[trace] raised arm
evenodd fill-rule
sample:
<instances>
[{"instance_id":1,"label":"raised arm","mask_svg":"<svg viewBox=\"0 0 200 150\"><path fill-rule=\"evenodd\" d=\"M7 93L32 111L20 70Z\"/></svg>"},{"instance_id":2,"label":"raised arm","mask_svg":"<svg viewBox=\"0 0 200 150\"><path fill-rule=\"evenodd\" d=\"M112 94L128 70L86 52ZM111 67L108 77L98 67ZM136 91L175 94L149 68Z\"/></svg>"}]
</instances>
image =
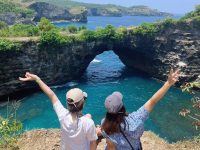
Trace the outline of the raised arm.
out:
<instances>
[{"instance_id":1,"label":"raised arm","mask_svg":"<svg viewBox=\"0 0 200 150\"><path fill-rule=\"evenodd\" d=\"M20 77L19 78L20 81L33 81L37 82L40 87L45 94L49 97L53 105L54 104L55 104L58 99L58 98L55 94L42 80L36 75L32 74L28 72L27 71L24 78Z\"/></svg>"},{"instance_id":2,"label":"raised arm","mask_svg":"<svg viewBox=\"0 0 200 150\"><path fill-rule=\"evenodd\" d=\"M171 70L168 76L168 79L160 89L146 102L144 106L145 106L146 110L149 112L151 112L156 103L165 95L170 88L172 86L178 81L179 75L179 70L174 71L172 70Z\"/></svg>"}]
</instances>

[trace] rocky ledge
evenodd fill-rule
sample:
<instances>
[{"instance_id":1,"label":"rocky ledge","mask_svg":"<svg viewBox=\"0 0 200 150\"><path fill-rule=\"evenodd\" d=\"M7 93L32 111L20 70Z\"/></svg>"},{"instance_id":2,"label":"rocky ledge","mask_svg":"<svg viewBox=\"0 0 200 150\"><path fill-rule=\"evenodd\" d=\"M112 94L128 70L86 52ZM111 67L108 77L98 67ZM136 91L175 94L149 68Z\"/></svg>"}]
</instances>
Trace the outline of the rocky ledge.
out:
<instances>
[{"instance_id":1,"label":"rocky ledge","mask_svg":"<svg viewBox=\"0 0 200 150\"><path fill-rule=\"evenodd\" d=\"M42 149L49 150L60 150L60 130L58 129L39 129L37 130L27 131L19 138L16 146L18 150L44 150ZM171 144L168 143L163 139L153 133L149 131L145 131L141 139L143 148L145 150L199 150L200 148L200 142L197 140L184 141ZM102 141L98 146L97 150L104 150L104 148L106 144L105 140L102 140ZM12 150L8 148L7 148L7 150Z\"/></svg>"}]
</instances>

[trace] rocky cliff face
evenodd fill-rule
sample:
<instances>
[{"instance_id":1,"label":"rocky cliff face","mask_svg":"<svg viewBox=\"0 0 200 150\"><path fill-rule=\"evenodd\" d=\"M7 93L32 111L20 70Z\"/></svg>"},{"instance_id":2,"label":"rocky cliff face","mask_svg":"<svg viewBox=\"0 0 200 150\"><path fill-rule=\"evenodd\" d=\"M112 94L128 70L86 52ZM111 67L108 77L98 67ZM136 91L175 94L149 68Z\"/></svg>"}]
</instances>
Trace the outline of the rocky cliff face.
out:
<instances>
[{"instance_id":1,"label":"rocky cliff face","mask_svg":"<svg viewBox=\"0 0 200 150\"><path fill-rule=\"evenodd\" d=\"M5 22L9 25L12 25L17 23L30 24L36 24L31 20L33 19L27 18L26 17L19 13L20 14L12 13L7 13L5 14L0 14L0 21L4 21Z\"/></svg>"},{"instance_id":2,"label":"rocky cliff face","mask_svg":"<svg viewBox=\"0 0 200 150\"><path fill-rule=\"evenodd\" d=\"M84 42L79 44L67 45L60 49L56 50L41 50L38 46L38 42L22 42L23 47L20 51L10 52L1 52L0 59L0 94L1 100L6 100L6 96L15 93L20 92L20 94L25 93L21 91L26 91L34 89L37 87L35 83L22 83L18 81L18 77L23 75L27 71L33 72L39 75L44 81L50 85L61 84L80 77L86 69L89 64L95 57L97 55L107 50L113 49L114 51L125 65L130 68L142 71L157 79L166 80L166 71L172 67L183 66L182 71L183 72L180 83L184 83L186 81L200 81L200 28L198 22L190 22L186 23L175 23L160 29L154 36L143 35L137 35L133 34L129 31L122 41L116 43L114 42L102 41Z\"/></svg>"},{"instance_id":3,"label":"rocky cliff face","mask_svg":"<svg viewBox=\"0 0 200 150\"><path fill-rule=\"evenodd\" d=\"M18 76L23 76L25 72L29 71L37 74L46 82L50 85L54 84L63 84L72 79L79 78L83 73L89 64L94 58L97 55L103 51L100 50L105 50L107 45L102 42L96 42L84 43L77 45L76 44L72 45L67 45L63 48L54 51L42 50L38 47L38 42L29 41L31 42L23 42L23 48L19 51L1 52L0 59L0 100L7 100L9 94L13 98L12 94L14 94L14 97L19 94L22 95L27 92L31 91L37 87L35 83L22 83L18 81Z\"/></svg>"},{"instance_id":4,"label":"rocky cliff face","mask_svg":"<svg viewBox=\"0 0 200 150\"><path fill-rule=\"evenodd\" d=\"M147 36L131 36L130 32L120 45L115 44L116 48L116 52L119 56L122 62L130 68L137 69L146 73L154 77L162 80L166 80L166 70L170 70L170 68L175 68L179 67L183 73L181 77L180 83L191 81L200 81L200 27L198 22L193 21L186 23L175 23L165 27L162 29L152 37Z\"/></svg>"},{"instance_id":5,"label":"rocky cliff face","mask_svg":"<svg viewBox=\"0 0 200 150\"><path fill-rule=\"evenodd\" d=\"M74 14L70 13L67 9L62 8L55 5L43 2L37 2L30 5L29 8L35 10L36 14L36 15L33 20L36 22L39 22L42 17L44 17L52 21L59 21L61 20L72 21L87 22L87 11L85 11L79 14Z\"/></svg>"}]
</instances>

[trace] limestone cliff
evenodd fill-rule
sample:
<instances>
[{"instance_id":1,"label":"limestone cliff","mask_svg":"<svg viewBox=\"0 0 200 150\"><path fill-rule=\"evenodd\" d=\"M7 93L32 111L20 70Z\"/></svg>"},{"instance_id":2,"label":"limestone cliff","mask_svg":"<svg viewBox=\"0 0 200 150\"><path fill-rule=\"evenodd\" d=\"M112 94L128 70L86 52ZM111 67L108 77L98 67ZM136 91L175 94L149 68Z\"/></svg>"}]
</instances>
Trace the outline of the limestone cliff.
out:
<instances>
[{"instance_id":1,"label":"limestone cliff","mask_svg":"<svg viewBox=\"0 0 200 150\"><path fill-rule=\"evenodd\" d=\"M22 41L22 49L18 51L14 51L1 52L0 59L0 94L1 100L6 100L7 96L19 92L22 94L26 91L37 88L36 84L30 83L21 83L18 81L18 77L24 75L25 71L29 71L38 74L44 81L50 85L53 85L65 83L73 79L79 78L84 72L89 64L96 56L104 51L112 49L126 66L130 68L142 71L157 79L166 80L166 71L175 66L184 62L187 65L182 68L183 74L179 83L183 83L186 81L200 81L200 33L199 22L193 21L189 21L184 23L172 23L164 27L160 24L158 32L151 36L148 34L143 35L139 34L133 34L131 30L128 32L120 42L112 42L112 40L107 39L106 41L98 40L87 42L80 42L66 45L62 48L54 50L48 50L40 49L37 41Z\"/></svg>"},{"instance_id":2,"label":"limestone cliff","mask_svg":"<svg viewBox=\"0 0 200 150\"><path fill-rule=\"evenodd\" d=\"M87 22L87 12L86 10L81 13L75 14L69 12L68 9L65 9L49 3L41 2L37 2L30 5L29 8L32 9L36 12L36 15L33 20L36 22L39 22L42 17L44 17L52 21L58 21L62 20L69 21L83 22Z\"/></svg>"},{"instance_id":3,"label":"limestone cliff","mask_svg":"<svg viewBox=\"0 0 200 150\"><path fill-rule=\"evenodd\" d=\"M19 91L21 96L26 90L26 92L31 91L37 87L35 84L29 83L22 83L18 81L18 77L24 75L24 73L28 71L36 73L46 82L50 85L54 84L63 84L72 79L76 79L80 77L83 73L89 64L94 58L97 55L103 51L100 50L107 50L106 45L102 42L94 42L70 45L66 45L64 48L58 49L54 51L40 49L37 41L23 41L22 44L22 49L19 51L1 52L0 59L0 94L1 100L7 100L7 95L18 94Z\"/></svg>"},{"instance_id":4,"label":"limestone cliff","mask_svg":"<svg viewBox=\"0 0 200 150\"><path fill-rule=\"evenodd\" d=\"M0 0L0 21L5 21L8 25L12 25L17 23L30 24L36 24L36 22L39 22L41 17L45 17L52 21L58 21L62 20L67 21L86 22L87 22L87 10L82 10L74 12L67 8L60 7L49 3L41 2L28 2L16 1L4 0Z\"/></svg>"},{"instance_id":5,"label":"limestone cliff","mask_svg":"<svg viewBox=\"0 0 200 150\"><path fill-rule=\"evenodd\" d=\"M119 56L122 62L130 68L137 69L146 73L158 79L166 80L166 70L170 70L170 68L175 68L179 67L183 73L181 76L181 79L179 83L190 81L200 81L200 27L198 22L194 21L189 21L185 23L173 23L164 27L159 26L159 30L152 38L148 34L144 35L132 36L130 32L126 37L122 43L118 44L116 43L114 46L115 51Z\"/></svg>"}]
</instances>

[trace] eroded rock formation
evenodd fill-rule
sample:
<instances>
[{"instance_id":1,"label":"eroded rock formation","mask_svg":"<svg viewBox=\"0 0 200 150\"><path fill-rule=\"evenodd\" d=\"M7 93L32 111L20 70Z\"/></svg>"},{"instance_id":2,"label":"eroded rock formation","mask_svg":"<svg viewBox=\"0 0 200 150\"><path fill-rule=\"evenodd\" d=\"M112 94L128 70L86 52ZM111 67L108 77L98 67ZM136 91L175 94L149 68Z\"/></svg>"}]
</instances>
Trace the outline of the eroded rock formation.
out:
<instances>
[{"instance_id":1,"label":"eroded rock formation","mask_svg":"<svg viewBox=\"0 0 200 150\"><path fill-rule=\"evenodd\" d=\"M58 21L62 20L69 21L83 22L87 22L87 11L85 11L81 13L77 14L73 14L71 13L66 9L59 7L55 5L43 2L36 2L29 6L29 8L34 10L36 12L36 16L34 17L33 21L38 22L39 22L42 17L44 17L52 21Z\"/></svg>"},{"instance_id":2,"label":"eroded rock formation","mask_svg":"<svg viewBox=\"0 0 200 150\"><path fill-rule=\"evenodd\" d=\"M149 37L149 35L139 36L131 36L131 34L128 34L124 41L118 45L115 44L116 48L115 52L118 54L122 62L130 68L137 69L144 72L149 74L149 75L162 80L166 80L166 70L170 70L170 68L180 68L183 73L181 76L180 84L181 83L192 81L200 81L200 28L199 23L194 21L184 23L177 23L171 24L165 27L160 29L158 33L156 33L153 37Z\"/></svg>"},{"instance_id":3,"label":"eroded rock formation","mask_svg":"<svg viewBox=\"0 0 200 150\"><path fill-rule=\"evenodd\" d=\"M38 42L28 41L22 42L23 48L19 51L13 52L1 52L0 59L0 94L1 100L5 100L6 96L15 93L20 92L20 94L25 93L21 91L26 91L38 87L33 83L22 83L18 81L18 77L24 75L25 71L29 71L38 74L42 79L50 85L62 84L74 79L79 78L84 72L89 64L96 56L104 51L112 49L118 55L121 60L127 67L145 72L151 76L162 80L166 80L166 71L178 64L184 63L187 65L183 67L183 74L179 83L183 83L186 81L200 81L200 28L196 22L189 22L187 23L175 23L165 27L152 36L146 35L136 35L128 32L124 39L119 42L97 41L77 43L72 45L67 45L60 49L54 50L41 50L38 46Z\"/></svg>"}]
</instances>

